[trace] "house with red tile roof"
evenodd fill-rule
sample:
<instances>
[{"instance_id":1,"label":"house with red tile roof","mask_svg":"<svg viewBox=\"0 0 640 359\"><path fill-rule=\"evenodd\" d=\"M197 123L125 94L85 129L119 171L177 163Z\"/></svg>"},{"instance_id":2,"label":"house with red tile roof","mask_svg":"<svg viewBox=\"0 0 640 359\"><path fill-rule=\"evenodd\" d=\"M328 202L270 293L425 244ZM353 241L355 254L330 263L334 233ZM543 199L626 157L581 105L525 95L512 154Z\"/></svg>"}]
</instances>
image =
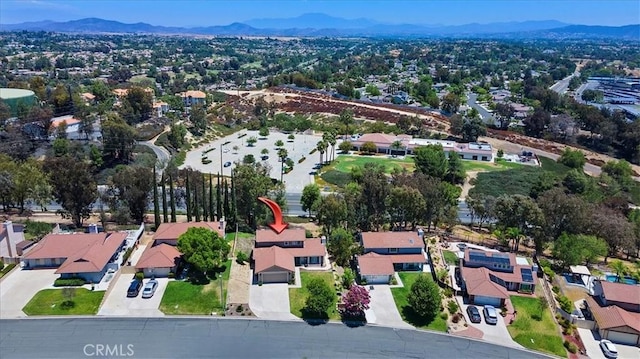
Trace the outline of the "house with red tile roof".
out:
<instances>
[{"instance_id":1,"label":"house with red tile roof","mask_svg":"<svg viewBox=\"0 0 640 359\"><path fill-rule=\"evenodd\" d=\"M128 233L124 232L116 232L112 233L93 233L49 234L36 244L22 259L24 268L58 268L55 273L60 274L62 278L79 277L84 279L88 282L99 283L106 272L110 268L116 269L119 267L118 258L125 244Z\"/></svg>"},{"instance_id":2,"label":"house with red tile roof","mask_svg":"<svg viewBox=\"0 0 640 359\"><path fill-rule=\"evenodd\" d=\"M596 280L594 283L594 295L597 296L601 303L606 306L615 305L628 311L633 312L640 313L640 285L633 285L622 283L618 283L601 280Z\"/></svg>"},{"instance_id":3,"label":"house with red tile roof","mask_svg":"<svg viewBox=\"0 0 640 359\"><path fill-rule=\"evenodd\" d=\"M190 228L205 228L213 231L223 238L225 235L225 221L218 222L199 222L177 223L162 223L155 232L152 243L148 245L135 266L138 271L142 271L146 277L157 277L155 278L167 277L170 273L174 273L179 263L182 254L177 248L178 238Z\"/></svg>"},{"instance_id":4,"label":"house with red tile roof","mask_svg":"<svg viewBox=\"0 0 640 359\"><path fill-rule=\"evenodd\" d=\"M460 269L462 280L461 287L468 297L470 302L479 305L492 305L498 307L504 305L505 301L509 296L509 291L514 291L522 293L534 293L535 287L534 272L530 264L519 264L514 253L490 252L473 249L469 249L464 252L464 257L460 264Z\"/></svg>"},{"instance_id":5,"label":"house with red tile roof","mask_svg":"<svg viewBox=\"0 0 640 359\"><path fill-rule=\"evenodd\" d=\"M364 249L365 254L357 257L358 267L358 275L369 284L377 284L388 283L395 271L422 271L424 264L427 263L426 255L424 251L424 241L419 232L405 231L403 232L362 232L359 236L360 242Z\"/></svg>"},{"instance_id":6,"label":"house with red tile roof","mask_svg":"<svg viewBox=\"0 0 640 359\"><path fill-rule=\"evenodd\" d=\"M279 233L269 229L262 228L256 231L256 240L252 255L254 266L254 275L257 282L268 283L286 283L293 279L295 267L304 266L314 266L323 267L327 261L327 253L326 248L320 238L306 238L306 231L302 228L288 228Z\"/></svg>"},{"instance_id":7,"label":"house with red tile roof","mask_svg":"<svg viewBox=\"0 0 640 359\"><path fill-rule=\"evenodd\" d=\"M179 93L176 95L182 98L185 107L189 107L198 104L204 105L206 100L206 95L204 92L195 90L190 90L185 92Z\"/></svg>"},{"instance_id":8,"label":"house with red tile roof","mask_svg":"<svg viewBox=\"0 0 640 359\"><path fill-rule=\"evenodd\" d=\"M584 299L588 312L590 313L594 323L593 329L597 331L602 339L607 339L613 342L621 344L640 346L640 313L627 310L617 305L607 305L601 301L601 296L598 295ZM628 289L624 288L622 292L628 294L634 292L638 293L636 289ZM638 301L639 299L635 293L636 297L632 297L624 300ZM638 287L633 285L621 284L630 287Z\"/></svg>"}]
</instances>

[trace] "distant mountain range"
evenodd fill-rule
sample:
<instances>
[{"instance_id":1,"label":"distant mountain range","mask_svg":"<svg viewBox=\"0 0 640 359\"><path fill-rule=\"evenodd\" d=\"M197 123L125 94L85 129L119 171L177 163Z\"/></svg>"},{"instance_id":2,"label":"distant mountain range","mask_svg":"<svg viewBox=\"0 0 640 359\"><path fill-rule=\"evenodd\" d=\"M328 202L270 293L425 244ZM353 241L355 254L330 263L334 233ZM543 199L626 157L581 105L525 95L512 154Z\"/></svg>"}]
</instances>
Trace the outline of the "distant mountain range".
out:
<instances>
[{"instance_id":1,"label":"distant mountain range","mask_svg":"<svg viewBox=\"0 0 640 359\"><path fill-rule=\"evenodd\" d=\"M602 26L572 25L553 20L543 21L508 22L482 24L475 23L451 26L437 25L397 24L384 24L368 19L346 19L315 13L311 13L292 18L272 19L257 19L221 26L195 27L191 28L158 26L145 23L130 24L96 18L88 18L63 22L45 21L14 24L0 24L0 31L40 31L82 33L125 33L210 35L221 36L289 36L320 37L324 36L339 37L355 36L370 37L471 37L494 38L581 38L590 37L623 39L640 41L640 24L616 27Z\"/></svg>"}]
</instances>

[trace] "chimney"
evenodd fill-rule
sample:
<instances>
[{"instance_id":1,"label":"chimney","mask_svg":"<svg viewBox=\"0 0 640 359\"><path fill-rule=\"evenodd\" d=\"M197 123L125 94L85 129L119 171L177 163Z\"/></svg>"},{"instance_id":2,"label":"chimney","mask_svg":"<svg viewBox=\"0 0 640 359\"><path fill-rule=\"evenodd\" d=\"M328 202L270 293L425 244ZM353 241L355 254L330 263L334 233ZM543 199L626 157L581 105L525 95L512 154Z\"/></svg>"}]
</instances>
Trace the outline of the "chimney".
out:
<instances>
[{"instance_id":1,"label":"chimney","mask_svg":"<svg viewBox=\"0 0 640 359\"><path fill-rule=\"evenodd\" d=\"M91 223L93 224L89 224L88 231L90 233L98 233L98 229L97 224Z\"/></svg>"},{"instance_id":2,"label":"chimney","mask_svg":"<svg viewBox=\"0 0 640 359\"><path fill-rule=\"evenodd\" d=\"M5 241L8 253L8 257L12 258L17 256L17 252L16 243L17 241L16 234L13 227L13 223L11 221L7 221L2 224L5 230Z\"/></svg>"},{"instance_id":3,"label":"chimney","mask_svg":"<svg viewBox=\"0 0 640 359\"><path fill-rule=\"evenodd\" d=\"M424 230L420 228L417 229L417 233L419 237L419 238L424 239Z\"/></svg>"}]
</instances>

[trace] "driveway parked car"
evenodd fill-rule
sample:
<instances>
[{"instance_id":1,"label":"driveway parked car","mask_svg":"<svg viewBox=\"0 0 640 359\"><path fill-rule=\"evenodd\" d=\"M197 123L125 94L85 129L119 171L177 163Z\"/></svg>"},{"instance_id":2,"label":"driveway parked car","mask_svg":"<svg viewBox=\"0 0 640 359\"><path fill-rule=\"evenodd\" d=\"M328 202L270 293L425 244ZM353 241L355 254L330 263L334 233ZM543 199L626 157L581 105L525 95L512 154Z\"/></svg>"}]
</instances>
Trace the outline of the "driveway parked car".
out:
<instances>
[{"instance_id":1,"label":"driveway parked car","mask_svg":"<svg viewBox=\"0 0 640 359\"><path fill-rule=\"evenodd\" d=\"M606 358L617 358L618 356L617 348L615 346L611 341L604 339L600 341L600 346Z\"/></svg>"},{"instance_id":2,"label":"driveway parked car","mask_svg":"<svg viewBox=\"0 0 640 359\"><path fill-rule=\"evenodd\" d=\"M495 307L494 307L490 305L485 305L484 308L483 313L484 311L485 322L488 324L497 324L497 313Z\"/></svg>"},{"instance_id":3,"label":"driveway parked car","mask_svg":"<svg viewBox=\"0 0 640 359\"><path fill-rule=\"evenodd\" d=\"M135 281L132 281L127 291L127 297L137 297L143 284L142 281L137 280L133 280Z\"/></svg>"},{"instance_id":4,"label":"driveway parked car","mask_svg":"<svg viewBox=\"0 0 640 359\"><path fill-rule=\"evenodd\" d=\"M154 294L158 286L158 282L154 279L153 279L148 282L147 283L144 287L142 295L142 298L151 298Z\"/></svg>"},{"instance_id":5,"label":"driveway parked car","mask_svg":"<svg viewBox=\"0 0 640 359\"><path fill-rule=\"evenodd\" d=\"M471 322L474 323L481 323L481 316L479 310L474 306L468 306L467 309L467 313Z\"/></svg>"}]
</instances>

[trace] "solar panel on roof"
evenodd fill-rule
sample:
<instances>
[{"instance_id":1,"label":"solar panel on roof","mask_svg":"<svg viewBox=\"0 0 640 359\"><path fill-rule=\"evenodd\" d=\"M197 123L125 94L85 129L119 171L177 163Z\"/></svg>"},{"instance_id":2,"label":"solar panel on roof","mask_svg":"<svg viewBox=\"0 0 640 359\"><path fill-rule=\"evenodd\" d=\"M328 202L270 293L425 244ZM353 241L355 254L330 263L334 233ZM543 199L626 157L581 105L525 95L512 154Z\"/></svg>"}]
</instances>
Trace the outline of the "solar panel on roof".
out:
<instances>
[{"instance_id":1,"label":"solar panel on roof","mask_svg":"<svg viewBox=\"0 0 640 359\"><path fill-rule=\"evenodd\" d=\"M528 268L521 268L521 272L522 280L525 282L533 282L533 279L532 270Z\"/></svg>"}]
</instances>

